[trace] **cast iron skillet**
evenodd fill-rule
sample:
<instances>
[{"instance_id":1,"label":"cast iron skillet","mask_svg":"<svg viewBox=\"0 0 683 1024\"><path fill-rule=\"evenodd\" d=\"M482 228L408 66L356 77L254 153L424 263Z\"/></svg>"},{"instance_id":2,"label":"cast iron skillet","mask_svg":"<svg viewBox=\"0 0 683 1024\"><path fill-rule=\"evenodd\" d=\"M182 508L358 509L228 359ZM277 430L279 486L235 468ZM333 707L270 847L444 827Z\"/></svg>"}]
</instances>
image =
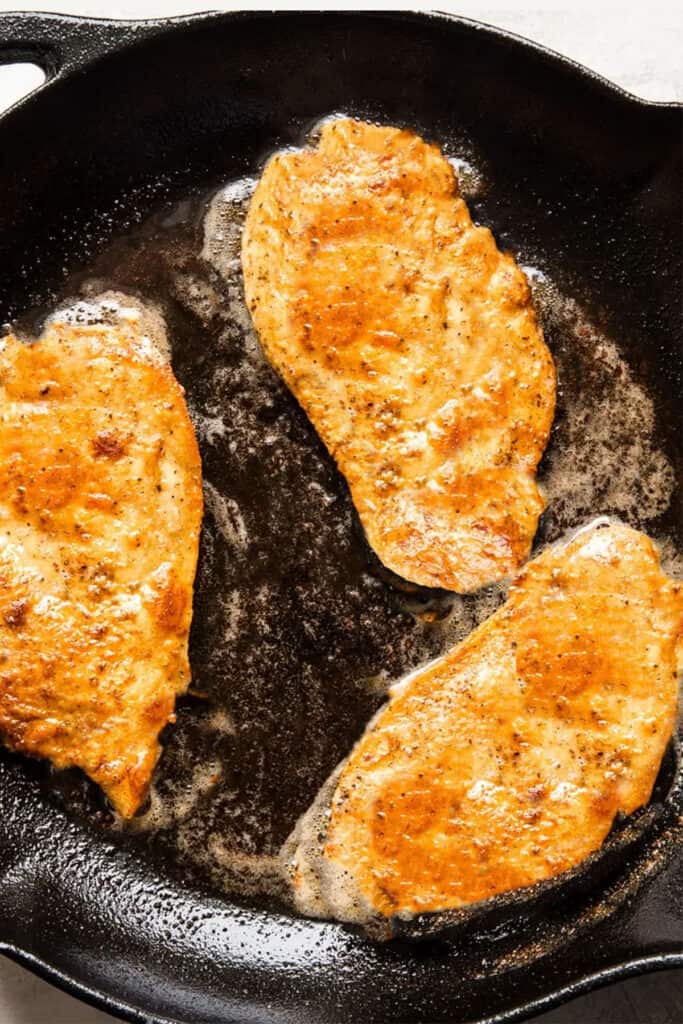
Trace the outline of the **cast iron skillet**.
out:
<instances>
[{"instance_id":1,"label":"cast iron skillet","mask_svg":"<svg viewBox=\"0 0 683 1024\"><path fill-rule=\"evenodd\" d=\"M620 343L633 368L655 398L660 436L671 461L679 460L681 221L681 108L642 102L553 54L481 25L432 15L306 14L207 15L168 22L122 23L25 14L0 15L0 60L34 60L48 73L46 86L2 117L0 134L0 316L7 321L48 305L77 286L84 268L93 264L108 281L153 296L166 280L149 257L151 237L175 272L193 262L182 247L196 226L169 227L162 212L180 198L254 171L275 146L296 142L319 117L340 110L417 126L435 138L454 138L484 159L489 187L474 209L504 243L552 273ZM184 869L160 839L121 836L82 779L55 779L44 766L0 753L0 948L50 980L114 1013L139 1021L512 1021L610 980L683 963L683 859L677 846L682 802L675 748L666 758L652 806L611 840L610 851L573 879L501 905L440 935L426 921L423 942L374 945L353 929L291 917L278 902L223 898L212 878ZM220 593L200 569L192 650L194 676L217 700L226 689L244 700L278 707L233 760L235 787L250 801L250 772L237 770L257 754L270 769L268 835L277 842L369 716L367 689L343 690L343 681L379 670L406 632L393 591L356 534L331 553L343 564L337 602L353 620L356 590L381 622L388 648L370 624L353 646L341 619L318 617L313 641L296 633L298 584L304 570L315 576L320 555L296 548L301 532L275 513L282 502L298 528L307 521L285 474L255 462L244 485L244 502L275 509L262 542L278 573L285 626L270 647L247 637L227 675L211 661L210 619ZM348 513L348 496L294 402L272 381L274 399L254 414L263 431L279 417L288 423L288 449ZM194 403L206 402L207 327L167 296L176 370ZM189 737L203 710L191 701L181 707L177 732ZM205 473L227 487L221 455L205 450ZM319 664L330 650L340 670L325 690ZM137 240L133 224L149 216L156 227ZM308 675L302 692L300 656L304 643ZM160 775L174 766L173 737ZM681 521L674 504L666 529ZM302 711L302 693L318 701ZM268 493L253 499L254 480Z\"/></svg>"}]
</instances>

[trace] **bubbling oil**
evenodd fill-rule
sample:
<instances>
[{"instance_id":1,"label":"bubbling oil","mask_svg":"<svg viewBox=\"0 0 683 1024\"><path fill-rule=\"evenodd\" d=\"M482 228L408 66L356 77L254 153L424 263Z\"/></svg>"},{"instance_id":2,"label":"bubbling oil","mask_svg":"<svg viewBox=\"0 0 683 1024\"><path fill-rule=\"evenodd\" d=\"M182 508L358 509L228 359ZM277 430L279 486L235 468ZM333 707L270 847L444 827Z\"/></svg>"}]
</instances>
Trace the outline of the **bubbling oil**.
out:
<instances>
[{"instance_id":1,"label":"bubbling oil","mask_svg":"<svg viewBox=\"0 0 683 1024\"><path fill-rule=\"evenodd\" d=\"M105 286L99 287L95 281L84 288L80 297L62 305L44 319L45 328L57 323L79 326L102 325L115 327L118 333L131 338L139 349L148 351L166 362L170 361L171 353L164 317L160 310L154 303L110 289ZM33 341L35 332L18 326L17 336L29 344Z\"/></svg>"},{"instance_id":2,"label":"bubbling oil","mask_svg":"<svg viewBox=\"0 0 683 1024\"><path fill-rule=\"evenodd\" d=\"M555 285L539 272L528 270L534 301L548 338L560 335L562 342L553 352L558 372L558 396L555 427L539 479L547 502L544 523L546 539L552 539L570 527L602 514L620 517L633 526L645 528L668 509L675 485L673 466L658 445L654 403L644 387L635 380L616 343L592 326L577 300L562 295Z\"/></svg>"}]
</instances>

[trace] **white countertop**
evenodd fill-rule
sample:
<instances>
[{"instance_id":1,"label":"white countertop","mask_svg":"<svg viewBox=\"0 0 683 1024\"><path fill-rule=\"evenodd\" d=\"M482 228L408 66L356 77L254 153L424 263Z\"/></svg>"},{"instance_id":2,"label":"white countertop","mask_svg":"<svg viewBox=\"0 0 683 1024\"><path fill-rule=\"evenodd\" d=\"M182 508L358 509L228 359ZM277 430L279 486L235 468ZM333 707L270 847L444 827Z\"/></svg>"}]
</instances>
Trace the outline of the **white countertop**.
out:
<instances>
[{"instance_id":1,"label":"white countertop","mask_svg":"<svg viewBox=\"0 0 683 1024\"><path fill-rule=\"evenodd\" d=\"M503 5L434 3L441 9L494 24L534 40L589 67L641 97L660 101L683 100L683 62L680 55L683 36L683 7L675 12L672 5L660 8L652 4L603 10L594 4L576 3L562 9L547 3L544 10L523 8L521 3ZM72 999L11 962L0 958L0 1024L111 1024L113 1018ZM543 1017L544 1023L589 1024L602 1020L620 1024L625 1021L650 1024L654 993L661 990L661 982L654 976L613 986L609 995L599 992ZM161 17L228 6L219 3L155 2L132 0L128 3L108 2L51 4L48 0L34 4L0 2L0 11L21 9L109 17ZM41 79L33 70L0 68L0 110L7 106ZM680 1019L683 996L678 1000L667 998L657 1011L657 1022ZM297 3L278 7L319 8L324 5ZM414 9L428 5L391 3L391 8L408 7ZM265 5L242 4L239 9L260 9ZM606 997L610 999L609 1016L605 1016ZM374 5L356 4L356 8Z\"/></svg>"}]
</instances>

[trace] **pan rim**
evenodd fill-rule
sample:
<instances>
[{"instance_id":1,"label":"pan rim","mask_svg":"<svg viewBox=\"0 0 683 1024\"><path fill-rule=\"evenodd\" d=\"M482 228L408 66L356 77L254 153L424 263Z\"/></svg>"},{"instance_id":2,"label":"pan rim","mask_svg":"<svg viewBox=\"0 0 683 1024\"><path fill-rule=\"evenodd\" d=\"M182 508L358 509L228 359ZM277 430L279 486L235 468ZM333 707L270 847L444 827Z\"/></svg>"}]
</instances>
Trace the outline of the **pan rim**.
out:
<instances>
[{"instance_id":1,"label":"pan rim","mask_svg":"<svg viewBox=\"0 0 683 1024\"><path fill-rule=\"evenodd\" d=\"M632 958L590 974L581 976L557 989L499 1014L477 1019L469 1024L516 1024L615 982L655 972L683 967L683 951L661 953ZM33 955L12 944L0 941L0 954L11 960L65 993L132 1024L187 1024L182 1018L154 1015L76 980L70 975L60 971L41 958Z\"/></svg>"},{"instance_id":2,"label":"pan rim","mask_svg":"<svg viewBox=\"0 0 683 1024\"><path fill-rule=\"evenodd\" d=\"M76 60L73 65L61 68L32 91L0 113L0 123L15 110L37 101L42 93L60 81L66 81L78 73L123 50L131 50L153 38L159 38L178 29L216 22L292 20L302 16L325 19L351 16L355 19L412 22L416 24L441 23L464 27L511 43L555 65L559 65L602 89L643 110L683 113L683 100L652 100L639 96L581 62L552 48L513 31L487 22L435 9L422 10L414 9L387 11L378 10L300 11L227 11L211 8L203 11L163 18L137 19L119 19L60 14L56 12L30 12L15 10L0 13L2 20L34 15L47 23L96 26L102 31L121 32L121 39L115 39L110 47L100 48L90 55Z\"/></svg>"}]
</instances>

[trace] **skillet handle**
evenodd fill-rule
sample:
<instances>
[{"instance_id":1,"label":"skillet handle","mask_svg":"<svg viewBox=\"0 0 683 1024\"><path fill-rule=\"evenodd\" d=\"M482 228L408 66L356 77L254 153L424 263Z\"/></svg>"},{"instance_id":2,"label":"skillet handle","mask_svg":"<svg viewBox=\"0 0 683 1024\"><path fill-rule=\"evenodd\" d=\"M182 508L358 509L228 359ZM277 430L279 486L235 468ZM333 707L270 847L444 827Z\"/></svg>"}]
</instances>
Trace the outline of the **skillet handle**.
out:
<instances>
[{"instance_id":1,"label":"skillet handle","mask_svg":"<svg viewBox=\"0 0 683 1024\"><path fill-rule=\"evenodd\" d=\"M0 64L23 62L35 63L46 73L46 84L65 73L79 70L98 58L122 45L160 29L161 23L157 21L121 21L72 17L63 15L20 12L0 13Z\"/></svg>"}]
</instances>

